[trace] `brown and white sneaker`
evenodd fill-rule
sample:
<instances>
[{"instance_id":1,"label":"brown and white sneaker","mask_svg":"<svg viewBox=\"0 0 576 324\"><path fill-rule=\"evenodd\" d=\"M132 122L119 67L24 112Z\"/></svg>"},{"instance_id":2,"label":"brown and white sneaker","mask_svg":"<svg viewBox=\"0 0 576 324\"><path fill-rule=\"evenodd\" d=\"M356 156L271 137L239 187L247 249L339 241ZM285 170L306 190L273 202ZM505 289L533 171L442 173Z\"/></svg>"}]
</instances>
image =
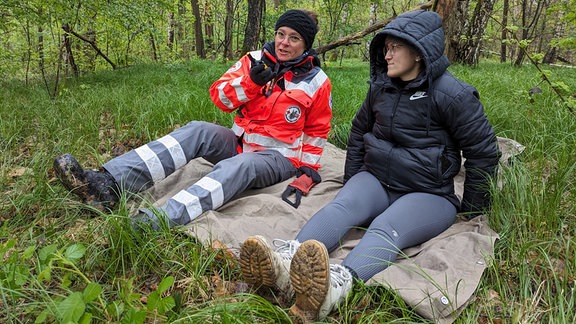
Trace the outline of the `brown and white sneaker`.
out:
<instances>
[{"instance_id":1,"label":"brown and white sneaker","mask_svg":"<svg viewBox=\"0 0 576 324\"><path fill-rule=\"evenodd\" d=\"M300 247L294 255L290 269L290 275L296 298L295 304L290 309L290 313L298 318L305 323L325 319L327 315L345 300L348 293L352 289L353 278L350 272L344 267L338 264L329 264L329 255L327 250L323 243L315 240L309 240L302 243Z\"/></svg>"},{"instance_id":2,"label":"brown and white sneaker","mask_svg":"<svg viewBox=\"0 0 576 324\"><path fill-rule=\"evenodd\" d=\"M294 293L289 274L292 257L300 245L299 241L293 240L283 240L277 239L273 240L274 247L270 245L266 239L259 235L255 235L246 239L242 245L240 251L240 267L246 282L257 287L267 287L280 290L284 295L287 300L291 299Z\"/></svg>"},{"instance_id":3,"label":"brown and white sneaker","mask_svg":"<svg viewBox=\"0 0 576 324\"><path fill-rule=\"evenodd\" d=\"M112 175L105 171L96 171L83 169L78 162L72 155L67 153L63 155L56 157L53 163L54 170L56 175L65 187L70 191L77 195L84 203L88 204L97 209L103 211L111 210L119 200L118 190L118 186Z\"/></svg>"}]
</instances>

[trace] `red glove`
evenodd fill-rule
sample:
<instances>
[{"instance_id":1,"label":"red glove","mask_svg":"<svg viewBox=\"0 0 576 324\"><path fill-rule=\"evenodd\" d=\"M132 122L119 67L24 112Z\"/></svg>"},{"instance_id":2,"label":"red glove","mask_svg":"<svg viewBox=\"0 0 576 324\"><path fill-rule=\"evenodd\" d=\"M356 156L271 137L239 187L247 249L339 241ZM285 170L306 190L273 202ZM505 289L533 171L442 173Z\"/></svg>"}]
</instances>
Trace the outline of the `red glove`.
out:
<instances>
[{"instance_id":1,"label":"red glove","mask_svg":"<svg viewBox=\"0 0 576 324\"><path fill-rule=\"evenodd\" d=\"M317 171L311 168L307 167L301 167L299 170L301 174L292 182L288 186L282 195L282 199L289 204L295 208L296 208L300 205L302 196L307 195L311 188L315 186L316 184L321 182L321 178ZM295 194L295 201L293 202L287 198L293 193Z\"/></svg>"}]
</instances>

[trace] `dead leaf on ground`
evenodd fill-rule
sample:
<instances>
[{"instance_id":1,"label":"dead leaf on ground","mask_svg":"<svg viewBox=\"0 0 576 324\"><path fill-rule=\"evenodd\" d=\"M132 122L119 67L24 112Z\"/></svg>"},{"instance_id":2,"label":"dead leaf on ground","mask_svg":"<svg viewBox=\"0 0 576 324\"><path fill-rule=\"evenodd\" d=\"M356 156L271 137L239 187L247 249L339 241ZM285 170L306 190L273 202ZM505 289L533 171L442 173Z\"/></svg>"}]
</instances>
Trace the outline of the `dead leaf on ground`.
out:
<instances>
[{"instance_id":1,"label":"dead leaf on ground","mask_svg":"<svg viewBox=\"0 0 576 324\"><path fill-rule=\"evenodd\" d=\"M9 177L13 178L17 178L22 176L26 174L27 173L33 173L32 169L24 167L18 167L11 169L8 173Z\"/></svg>"}]
</instances>

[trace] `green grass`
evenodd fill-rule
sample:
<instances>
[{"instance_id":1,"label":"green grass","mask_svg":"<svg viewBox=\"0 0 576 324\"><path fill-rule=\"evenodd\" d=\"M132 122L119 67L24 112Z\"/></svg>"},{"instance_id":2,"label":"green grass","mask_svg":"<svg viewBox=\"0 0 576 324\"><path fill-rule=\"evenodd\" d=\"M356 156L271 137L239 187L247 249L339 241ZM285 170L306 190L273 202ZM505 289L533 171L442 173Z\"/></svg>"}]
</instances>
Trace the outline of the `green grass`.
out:
<instances>
[{"instance_id":1,"label":"green grass","mask_svg":"<svg viewBox=\"0 0 576 324\"><path fill-rule=\"evenodd\" d=\"M0 222L0 322L65 321L122 322L160 321L179 322L290 322L287 310L251 293L243 284L236 262L217 249L202 246L192 238L178 231L138 232L131 229L126 201L112 214L103 214L86 209L56 181L51 167L53 157L64 152L73 152L88 168L96 168L112 157L161 136L193 119L230 125L233 116L219 111L210 101L207 89L229 64L201 61L167 65L146 65L63 80L56 99L50 99L45 85L40 82L26 86L19 80L2 80L0 94ZM502 236L497 242L495 258L484 274L474 300L456 322L465 323L486 321L567 323L576 321L576 263L574 259L576 226L576 117L541 79L534 66L526 66L520 69L499 63L483 62L476 67L452 66L450 72L478 87L487 114L499 136L512 138L527 147L501 174L506 186L495 194L495 202L489 216L490 226ZM352 117L364 99L367 89L368 63L346 61L342 64L331 64L325 69L333 84L333 127L329 141L344 148ZM424 322L398 296L380 287L362 286L356 288L349 301L328 319L340 322ZM571 90L562 94L567 98L576 93L576 69L549 68L552 80ZM537 84L544 93L528 97L528 90Z\"/></svg>"}]
</instances>

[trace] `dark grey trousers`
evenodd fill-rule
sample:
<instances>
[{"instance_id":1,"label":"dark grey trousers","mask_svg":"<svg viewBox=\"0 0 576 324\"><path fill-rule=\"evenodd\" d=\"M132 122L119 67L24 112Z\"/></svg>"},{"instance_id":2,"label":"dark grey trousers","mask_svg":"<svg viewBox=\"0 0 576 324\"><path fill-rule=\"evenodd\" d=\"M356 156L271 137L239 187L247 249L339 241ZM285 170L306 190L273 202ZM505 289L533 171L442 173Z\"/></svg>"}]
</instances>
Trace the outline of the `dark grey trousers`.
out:
<instances>
[{"instance_id":1,"label":"dark grey trousers","mask_svg":"<svg viewBox=\"0 0 576 324\"><path fill-rule=\"evenodd\" d=\"M298 241L303 242L309 239L315 239L325 244L329 251L336 249L347 232L352 228L367 227L366 232L358 244L347 256L343 261L343 265L353 270L360 280L365 281L386 268L395 261L401 249L420 244L438 235L452 225L455 220L457 211L455 206L446 199L440 196L424 193L416 193L400 194L387 191L370 172L360 172L352 177L343 187L334 199L314 215L305 225L296 237Z\"/></svg>"},{"instance_id":2,"label":"dark grey trousers","mask_svg":"<svg viewBox=\"0 0 576 324\"><path fill-rule=\"evenodd\" d=\"M238 139L231 129L211 123L194 121L167 135L111 160L103 166L112 175L123 190L132 193L136 193L151 187L194 159L201 156L215 165L209 173L191 186L171 198L158 210L168 218L170 226L186 224L208 210L214 210L248 188L260 188L269 186L296 176L297 170L291 162L277 151L269 150L237 154ZM157 223L157 218L152 210L143 208L141 217L146 221Z\"/></svg>"}]
</instances>

